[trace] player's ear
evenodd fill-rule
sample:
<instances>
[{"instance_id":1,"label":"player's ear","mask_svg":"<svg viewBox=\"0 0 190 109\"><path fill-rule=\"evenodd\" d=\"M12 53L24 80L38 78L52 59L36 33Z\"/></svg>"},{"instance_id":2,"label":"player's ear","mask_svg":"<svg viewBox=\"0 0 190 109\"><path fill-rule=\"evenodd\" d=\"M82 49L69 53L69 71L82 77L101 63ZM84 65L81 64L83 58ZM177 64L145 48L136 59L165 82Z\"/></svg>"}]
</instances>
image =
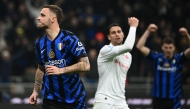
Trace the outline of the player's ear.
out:
<instances>
[{"instance_id":1,"label":"player's ear","mask_svg":"<svg viewBox=\"0 0 190 109\"><path fill-rule=\"evenodd\" d=\"M54 15L51 19L51 23L54 23L57 19L56 15L55 17Z\"/></svg>"},{"instance_id":2,"label":"player's ear","mask_svg":"<svg viewBox=\"0 0 190 109\"><path fill-rule=\"evenodd\" d=\"M176 46L174 44L174 52L176 50Z\"/></svg>"},{"instance_id":3,"label":"player's ear","mask_svg":"<svg viewBox=\"0 0 190 109\"><path fill-rule=\"evenodd\" d=\"M107 35L108 39L111 40L110 35Z\"/></svg>"},{"instance_id":4,"label":"player's ear","mask_svg":"<svg viewBox=\"0 0 190 109\"><path fill-rule=\"evenodd\" d=\"M164 45L162 43L161 49L164 51Z\"/></svg>"}]
</instances>

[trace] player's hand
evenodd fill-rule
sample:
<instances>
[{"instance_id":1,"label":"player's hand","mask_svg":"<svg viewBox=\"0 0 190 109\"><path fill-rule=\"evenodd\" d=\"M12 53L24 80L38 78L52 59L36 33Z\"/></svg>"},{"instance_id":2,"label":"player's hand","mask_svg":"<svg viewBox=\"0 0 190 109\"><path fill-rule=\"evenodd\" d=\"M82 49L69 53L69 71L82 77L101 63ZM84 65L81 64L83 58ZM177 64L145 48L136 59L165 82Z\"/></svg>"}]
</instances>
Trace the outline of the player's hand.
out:
<instances>
[{"instance_id":1,"label":"player's hand","mask_svg":"<svg viewBox=\"0 0 190 109\"><path fill-rule=\"evenodd\" d=\"M128 22L130 27L137 27L139 23L139 20L138 19L134 17L130 17L129 19L128 17Z\"/></svg>"},{"instance_id":2,"label":"player's hand","mask_svg":"<svg viewBox=\"0 0 190 109\"><path fill-rule=\"evenodd\" d=\"M158 28L155 24L150 24L147 29L149 32L156 32Z\"/></svg>"},{"instance_id":3,"label":"player's hand","mask_svg":"<svg viewBox=\"0 0 190 109\"><path fill-rule=\"evenodd\" d=\"M60 68L59 68L55 66L47 65L45 68L46 74L49 75L60 75L61 73Z\"/></svg>"},{"instance_id":4,"label":"player's hand","mask_svg":"<svg viewBox=\"0 0 190 109\"><path fill-rule=\"evenodd\" d=\"M188 33L187 29L183 27L182 26L179 30L179 31L182 36L186 36Z\"/></svg>"},{"instance_id":5,"label":"player's hand","mask_svg":"<svg viewBox=\"0 0 190 109\"><path fill-rule=\"evenodd\" d=\"M31 96L29 98L29 104L34 105L38 104L37 103L37 99L38 93L37 92L33 92Z\"/></svg>"}]
</instances>

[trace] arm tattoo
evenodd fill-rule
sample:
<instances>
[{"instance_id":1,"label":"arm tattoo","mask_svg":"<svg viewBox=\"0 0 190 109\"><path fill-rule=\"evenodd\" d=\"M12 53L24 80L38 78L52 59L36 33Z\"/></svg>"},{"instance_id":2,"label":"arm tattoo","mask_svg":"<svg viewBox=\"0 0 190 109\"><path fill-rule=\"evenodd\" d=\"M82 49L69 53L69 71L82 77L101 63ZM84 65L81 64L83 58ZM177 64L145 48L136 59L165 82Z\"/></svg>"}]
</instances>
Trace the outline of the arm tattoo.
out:
<instances>
[{"instance_id":1,"label":"arm tattoo","mask_svg":"<svg viewBox=\"0 0 190 109\"><path fill-rule=\"evenodd\" d=\"M76 65L76 71L79 71L80 64L78 62Z\"/></svg>"},{"instance_id":2,"label":"arm tattoo","mask_svg":"<svg viewBox=\"0 0 190 109\"><path fill-rule=\"evenodd\" d=\"M88 58L89 57L83 57L79 59L79 62L73 65L65 67L64 69L64 73L68 73L81 72L85 72L90 70L90 64Z\"/></svg>"},{"instance_id":3,"label":"arm tattoo","mask_svg":"<svg viewBox=\"0 0 190 109\"><path fill-rule=\"evenodd\" d=\"M84 65L82 66L79 67L83 67L83 69L88 69L86 67L90 65L88 58L89 57L83 57L82 59L81 57L79 61L82 62L84 62Z\"/></svg>"},{"instance_id":4,"label":"arm tattoo","mask_svg":"<svg viewBox=\"0 0 190 109\"><path fill-rule=\"evenodd\" d=\"M41 89L43 77L44 74L41 70L37 69L35 78L34 91L39 92Z\"/></svg>"},{"instance_id":5,"label":"arm tattoo","mask_svg":"<svg viewBox=\"0 0 190 109\"><path fill-rule=\"evenodd\" d=\"M87 66L89 63L89 61L87 57L84 57L80 59L80 62L84 62Z\"/></svg>"}]
</instances>

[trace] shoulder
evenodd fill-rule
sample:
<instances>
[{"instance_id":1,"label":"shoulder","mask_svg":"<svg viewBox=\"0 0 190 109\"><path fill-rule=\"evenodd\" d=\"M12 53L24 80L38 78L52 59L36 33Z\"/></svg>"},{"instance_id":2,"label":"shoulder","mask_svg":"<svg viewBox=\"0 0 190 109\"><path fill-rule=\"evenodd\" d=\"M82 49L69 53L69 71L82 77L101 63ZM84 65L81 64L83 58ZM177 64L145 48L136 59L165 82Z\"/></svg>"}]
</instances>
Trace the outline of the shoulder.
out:
<instances>
[{"instance_id":1,"label":"shoulder","mask_svg":"<svg viewBox=\"0 0 190 109\"><path fill-rule=\"evenodd\" d=\"M114 46L108 45L104 45L100 50L100 52L108 51L113 49Z\"/></svg>"},{"instance_id":2,"label":"shoulder","mask_svg":"<svg viewBox=\"0 0 190 109\"><path fill-rule=\"evenodd\" d=\"M99 54L103 55L101 56L108 54L112 54L113 51L114 53L114 48L113 50L114 46L110 45L104 45L100 50Z\"/></svg>"},{"instance_id":3,"label":"shoulder","mask_svg":"<svg viewBox=\"0 0 190 109\"><path fill-rule=\"evenodd\" d=\"M66 30L62 30L61 29L62 35L63 33L62 38L66 44L69 44L74 42L78 42L79 39L76 35L76 34L70 31Z\"/></svg>"},{"instance_id":4,"label":"shoulder","mask_svg":"<svg viewBox=\"0 0 190 109\"><path fill-rule=\"evenodd\" d=\"M178 59L182 59L183 56L185 58L184 52L180 52L182 53L178 53L174 54L174 58Z\"/></svg>"},{"instance_id":5,"label":"shoulder","mask_svg":"<svg viewBox=\"0 0 190 109\"><path fill-rule=\"evenodd\" d=\"M160 56L164 56L164 54L163 53L151 50L150 53L150 55L155 55Z\"/></svg>"},{"instance_id":6,"label":"shoulder","mask_svg":"<svg viewBox=\"0 0 190 109\"><path fill-rule=\"evenodd\" d=\"M182 52L174 54L174 56L183 56L184 54L184 52Z\"/></svg>"},{"instance_id":7,"label":"shoulder","mask_svg":"<svg viewBox=\"0 0 190 109\"><path fill-rule=\"evenodd\" d=\"M66 30L61 30L66 39L68 39L77 38L76 34L70 31Z\"/></svg>"},{"instance_id":8,"label":"shoulder","mask_svg":"<svg viewBox=\"0 0 190 109\"><path fill-rule=\"evenodd\" d=\"M44 42L46 35L45 35L40 38L36 40L35 44L39 44L40 42Z\"/></svg>"},{"instance_id":9,"label":"shoulder","mask_svg":"<svg viewBox=\"0 0 190 109\"><path fill-rule=\"evenodd\" d=\"M147 57L151 59L156 59L164 57L164 54L156 51L151 50L148 56Z\"/></svg>"}]
</instances>

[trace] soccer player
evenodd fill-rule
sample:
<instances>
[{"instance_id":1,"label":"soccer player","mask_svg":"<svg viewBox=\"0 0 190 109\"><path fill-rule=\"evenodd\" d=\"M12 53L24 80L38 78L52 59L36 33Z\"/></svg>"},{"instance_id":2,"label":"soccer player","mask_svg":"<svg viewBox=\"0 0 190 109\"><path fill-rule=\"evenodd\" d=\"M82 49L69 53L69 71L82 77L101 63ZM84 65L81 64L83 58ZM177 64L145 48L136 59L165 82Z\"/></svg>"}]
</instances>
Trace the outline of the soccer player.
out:
<instances>
[{"instance_id":1,"label":"soccer player","mask_svg":"<svg viewBox=\"0 0 190 109\"><path fill-rule=\"evenodd\" d=\"M152 89L153 105L153 109L181 109L181 106L180 101L182 97L182 92L181 75L183 67L183 62L188 59L190 58L190 48L189 48L182 52L178 54L174 54L175 48L175 44L174 40L170 37L165 37L162 44L161 48L163 52L164 53L159 53L151 50L145 46L146 41L151 32L155 32L159 28L154 24L150 24L147 29L139 40L136 46L142 53L143 55L147 57L153 61L154 75L154 80ZM190 44L190 36L186 28L183 27L179 29L179 31L182 35L186 37Z\"/></svg>"},{"instance_id":2,"label":"soccer player","mask_svg":"<svg viewBox=\"0 0 190 109\"><path fill-rule=\"evenodd\" d=\"M127 38L124 43L125 44L122 44L124 36L124 34L120 26L116 23L111 24L107 29L108 34L107 36L110 41L110 44L105 46L101 49L97 59L98 63L98 68L99 78L98 87L95 96L95 100L94 104L93 109L129 109L127 103L126 104L125 91L125 83L128 70L131 64L132 58L131 54L129 53L132 49L134 45L136 34L136 29L139 23L138 19L134 17L131 17L127 19L130 27L129 32Z\"/></svg>"},{"instance_id":3,"label":"soccer player","mask_svg":"<svg viewBox=\"0 0 190 109\"><path fill-rule=\"evenodd\" d=\"M86 97L86 92L84 88L83 84L78 74L80 72L85 72L90 70L90 66L86 51L83 45L74 33L64 30L60 29L61 20L63 19L63 13L61 9L55 5L46 5L42 9L38 18L37 28L45 29L46 35L37 40L35 44L36 55L38 62L38 67L36 73L35 82L33 92L29 99L29 103L33 105L37 104L37 97L40 90L42 87L42 97L43 101L42 108L45 109L86 109L85 99Z\"/></svg>"}]
</instances>

